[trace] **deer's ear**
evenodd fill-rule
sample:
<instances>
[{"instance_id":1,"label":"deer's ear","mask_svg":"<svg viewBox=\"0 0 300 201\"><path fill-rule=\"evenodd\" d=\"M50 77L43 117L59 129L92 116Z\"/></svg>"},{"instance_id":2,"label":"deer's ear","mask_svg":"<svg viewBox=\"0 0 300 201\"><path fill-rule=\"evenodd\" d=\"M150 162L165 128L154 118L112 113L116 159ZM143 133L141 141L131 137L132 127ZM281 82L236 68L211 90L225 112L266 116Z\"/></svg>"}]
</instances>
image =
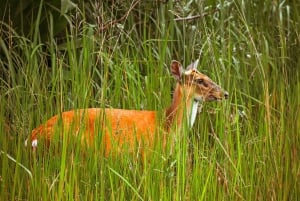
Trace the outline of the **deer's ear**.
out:
<instances>
[{"instance_id":1,"label":"deer's ear","mask_svg":"<svg viewBox=\"0 0 300 201\"><path fill-rule=\"evenodd\" d=\"M186 69L187 70L197 69L198 63L199 63L199 59L197 59L197 60L189 65Z\"/></svg>"},{"instance_id":2,"label":"deer's ear","mask_svg":"<svg viewBox=\"0 0 300 201\"><path fill-rule=\"evenodd\" d=\"M184 70L180 62L179 62L175 60L174 59L171 63L171 71L172 75L176 78L176 80L180 81L181 79L181 77L184 72Z\"/></svg>"}]
</instances>

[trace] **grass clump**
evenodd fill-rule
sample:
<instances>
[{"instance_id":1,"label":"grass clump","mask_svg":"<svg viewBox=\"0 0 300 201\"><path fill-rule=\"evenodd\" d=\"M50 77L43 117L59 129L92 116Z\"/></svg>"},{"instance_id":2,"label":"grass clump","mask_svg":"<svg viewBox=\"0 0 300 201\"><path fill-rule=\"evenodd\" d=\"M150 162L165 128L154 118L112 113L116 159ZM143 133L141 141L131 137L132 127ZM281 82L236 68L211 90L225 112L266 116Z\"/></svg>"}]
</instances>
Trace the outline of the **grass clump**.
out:
<instances>
[{"instance_id":1,"label":"grass clump","mask_svg":"<svg viewBox=\"0 0 300 201\"><path fill-rule=\"evenodd\" d=\"M23 31L2 20L0 26L0 134L0 197L4 200L209 200L298 200L300 195L299 132L300 128L299 38L299 5L296 1L272 2L235 1L145 2L115 3L112 7L107 3L80 3L65 19L69 21L62 31L57 33L55 11L41 12L49 5L41 0L30 30ZM230 98L227 102L205 104L192 130L183 133L184 138L176 144L175 151L172 155L163 155L159 148L154 150L147 163L142 163L129 153L106 158L96 149L101 148L101 142L97 142L94 150L83 151L74 138L68 143L56 143L46 151L40 146L36 158L24 145L24 141L34 128L52 116L66 110L91 107L107 107L131 109L163 110L171 101L171 92L174 81L169 74L169 64L172 59L180 60L186 65L200 57L200 71L208 75L230 93ZM42 30L42 22L47 25L47 35Z\"/></svg>"}]
</instances>

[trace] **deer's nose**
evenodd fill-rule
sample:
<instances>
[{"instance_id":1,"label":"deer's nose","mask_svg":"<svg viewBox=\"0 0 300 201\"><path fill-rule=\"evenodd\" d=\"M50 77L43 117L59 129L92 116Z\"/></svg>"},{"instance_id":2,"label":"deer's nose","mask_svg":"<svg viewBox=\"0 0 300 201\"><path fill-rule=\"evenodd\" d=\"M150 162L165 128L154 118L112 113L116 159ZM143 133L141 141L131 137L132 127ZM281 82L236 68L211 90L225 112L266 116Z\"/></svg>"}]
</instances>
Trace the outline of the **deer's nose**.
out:
<instances>
[{"instance_id":1,"label":"deer's nose","mask_svg":"<svg viewBox=\"0 0 300 201\"><path fill-rule=\"evenodd\" d=\"M229 94L226 90L224 93L224 98L227 99L229 98Z\"/></svg>"}]
</instances>

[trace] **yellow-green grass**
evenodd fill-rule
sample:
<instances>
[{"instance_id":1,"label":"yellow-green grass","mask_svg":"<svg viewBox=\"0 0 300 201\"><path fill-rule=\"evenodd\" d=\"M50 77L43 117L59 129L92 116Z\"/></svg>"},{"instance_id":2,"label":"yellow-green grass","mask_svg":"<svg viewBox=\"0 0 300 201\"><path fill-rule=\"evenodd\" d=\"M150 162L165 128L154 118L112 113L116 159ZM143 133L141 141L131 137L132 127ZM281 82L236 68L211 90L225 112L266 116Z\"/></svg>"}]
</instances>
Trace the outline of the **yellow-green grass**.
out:
<instances>
[{"instance_id":1,"label":"yellow-green grass","mask_svg":"<svg viewBox=\"0 0 300 201\"><path fill-rule=\"evenodd\" d=\"M41 31L38 26L34 26L31 37L16 32L7 24L1 23L0 51L1 55L0 68L0 200L299 200L300 190L300 108L299 57L300 53L299 28L300 10L297 1L276 2L272 1L253 2L235 1L194 1L190 4L167 1L148 13L138 12L138 6L124 19L103 32L99 32L96 25L87 22L85 10L81 10L79 19L74 19L75 26L69 25L63 35L63 43L52 35L54 21L49 17L48 26L50 39L43 43L40 37ZM63 141L55 143L48 149L39 144L37 155L32 155L30 148L24 148L24 142L31 130L52 116L66 110L91 107L107 107L131 109L163 110L171 101L171 93L175 82L169 74L169 65L172 59L178 59L185 65L200 57L199 70L209 76L230 93L229 101L205 104L192 130L185 129L177 141L173 154L164 153L160 148L154 148L146 163L136 160L137 155L125 154L105 158L101 151L101 142L96 140L94 148L85 151L74 138L67 142ZM208 12L203 17L190 20L175 20L174 12L184 15L185 9L194 15ZM117 19L120 14L112 12L110 18ZM109 10L103 3L103 13L107 14ZM136 14L140 14L140 21L136 21ZM38 14L34 21L42 17Z\"/></svg>"}]
</instances>

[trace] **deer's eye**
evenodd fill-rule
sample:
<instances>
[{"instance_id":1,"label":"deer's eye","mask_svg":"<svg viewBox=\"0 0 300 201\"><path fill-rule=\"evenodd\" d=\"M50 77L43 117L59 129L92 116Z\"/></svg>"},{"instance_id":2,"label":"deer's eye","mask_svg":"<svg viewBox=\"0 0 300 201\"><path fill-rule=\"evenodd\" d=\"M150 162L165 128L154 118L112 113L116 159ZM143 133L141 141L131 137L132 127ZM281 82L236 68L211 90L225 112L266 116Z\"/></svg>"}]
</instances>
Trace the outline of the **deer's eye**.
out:
<instances>
[{"instance_id":1,"label":"deer's eye","mask_svg":"<svg viewBox=\"0 0 300 201\"><path fill-rule=\"evenodd\" d=\"M196 79L196 83L199 84L203 84L204 82L204 80L202 79Z\"/></svg>"},{"instance_id":2,"label":"deer's eye","mask_svg":"<svg viewBox=\"0 0 300 201\"><path fill-rule=\"evenodd\" d=\"M196 79L196 83L204 86L204 87L208 87L208 86L207 82L203 79L199 78L201 79Z\"/></svg>"}]
</instances>

